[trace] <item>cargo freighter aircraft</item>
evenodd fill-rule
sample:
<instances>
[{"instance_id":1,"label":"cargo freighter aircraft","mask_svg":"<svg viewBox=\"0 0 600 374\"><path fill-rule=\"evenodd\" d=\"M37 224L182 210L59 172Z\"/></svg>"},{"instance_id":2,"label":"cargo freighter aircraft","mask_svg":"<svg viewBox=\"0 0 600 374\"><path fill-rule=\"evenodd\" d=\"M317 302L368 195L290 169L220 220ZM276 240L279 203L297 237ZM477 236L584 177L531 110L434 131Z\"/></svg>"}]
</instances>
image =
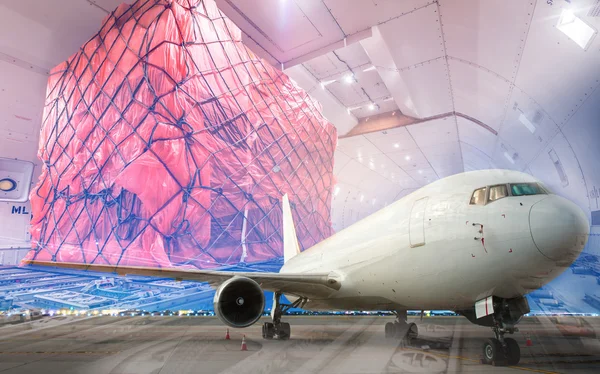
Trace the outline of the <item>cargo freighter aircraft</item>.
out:
<instances>
[{"instance_id":1,"label":"cargo freighter aircraft","mask_svg":"<svg viewBox=\"0 0 600 374\"><path fill-rule=\"evenodd\" d=\"M283 196L284 265L278 273L185 270L29 261L28 264L136 275L151 276L209 283L215 287L214 307L217 315L227 325L239 328L250 326L260 319L265 305L264 289L275 293L271 322L263 323L262 334L265 339L290 339L290 324L282 321L282 315L292 307L324 311L337 310L392 311L397 315L396 321L385 325L385 337L410 340L418 335L417 325L407 322L407 310L439 309L456 311L475 324L492 327L495 337L484 342L483 355L485 363L516 365L520 359L520 348L515 340L504 335L517 331L515 326L529 309L525 294L542 286L560 274L575 261L587 242L590 227L585 213L572 202L554 194L539 181L527 174L505 170L486 170L458 174L433 182L304 251L300 251L287 195ZM280 302L283 294L292 304Z\"/></svg>"}]
</instances>

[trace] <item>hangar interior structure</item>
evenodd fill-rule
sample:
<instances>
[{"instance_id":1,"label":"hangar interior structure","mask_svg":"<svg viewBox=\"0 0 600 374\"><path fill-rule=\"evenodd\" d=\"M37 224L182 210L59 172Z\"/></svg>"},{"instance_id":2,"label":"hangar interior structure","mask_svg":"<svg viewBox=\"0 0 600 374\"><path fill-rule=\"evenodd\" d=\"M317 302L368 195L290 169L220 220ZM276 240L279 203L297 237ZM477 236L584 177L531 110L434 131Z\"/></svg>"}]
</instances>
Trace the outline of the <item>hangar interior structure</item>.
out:
<instances>
[{"instance_id":1,"label":"hangar interior structure","mask_svg":"<svg viewBox=\"0 0 600 374\"><path fill-rule=\"evenodd\" d=\"M332 171L336 182L330 188L331 210L330 223L336 232L429 183L465 171L497 168L524 171L543 181L553 191L572 200L587 213L591 224L590 237L584 253L571 270L552 283L551 289L540 291L532 309L543 311L600 312L600 238L600 88L600 38L600 0L497 1L457 0L216 0L219 10L240 28L243 44L277 70L283 72L322 106L322 115L334 126L338 136ZM31 249L29 227L32 205L17 194L27 195L40 176L43 164L37 156L50 71L78 51L101 28L103 20L122 3L118 0L64 0L46 1L25 0L0 2L0 28L5 36L0 44L0 170L18 181L18 188L8 188L0 194L0 264L4 265L4 302L26 306L42 292L47 306L89 305L82 301L111 305L111 300L142 298L153 286L183 302L160 305L194 305L209 299L204 289L171 289L169 285L112 285L119 294L103 293L86 299L84 288L99 280L93 277L76 279L76 275L28 274L33 281L20 288L19 296L14 295L15 282L24 272L15 268ZM243 264L260 269L276 269L281 260L275 254L261 262ZM60 291L48 286L58 276L62 277ZM133 282L152 283L142 279Z\"/></svg>"}]
</instances>

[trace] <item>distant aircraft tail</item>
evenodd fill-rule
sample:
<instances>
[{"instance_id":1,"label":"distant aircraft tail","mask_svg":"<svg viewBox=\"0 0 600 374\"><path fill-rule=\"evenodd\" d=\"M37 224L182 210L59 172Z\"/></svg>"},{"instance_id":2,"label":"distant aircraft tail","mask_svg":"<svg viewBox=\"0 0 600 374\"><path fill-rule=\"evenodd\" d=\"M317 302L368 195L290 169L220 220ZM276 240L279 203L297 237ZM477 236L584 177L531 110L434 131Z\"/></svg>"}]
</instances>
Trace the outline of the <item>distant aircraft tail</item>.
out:
<instances>
[{"instance_id":1,"label":"distant aircraft tail","mask_svg":"<svg viewBox=\"0 0 600 374\"><path fill-rule=\"evenodd\" d=\"M292 214L289 202L288 194L285 194L282 199L283 211L283 225L284 263L288 262L293 257L300 253L300 249L293 220Z\"/></svg>"}]
</instances>

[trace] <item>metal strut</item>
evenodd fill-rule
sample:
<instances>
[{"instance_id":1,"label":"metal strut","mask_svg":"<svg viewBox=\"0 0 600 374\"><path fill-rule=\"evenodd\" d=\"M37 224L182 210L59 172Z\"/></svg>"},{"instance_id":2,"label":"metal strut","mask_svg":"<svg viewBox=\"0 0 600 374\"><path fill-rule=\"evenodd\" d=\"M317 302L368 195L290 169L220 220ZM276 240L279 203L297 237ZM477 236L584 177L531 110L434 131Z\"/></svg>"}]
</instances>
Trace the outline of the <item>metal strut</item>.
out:
<instances>
[{"instance_id":1,"label":"metal strut","mask_svg":"<svg viewBox=\"0 0 600 374\"><path fill-rule=\"evenodd\" d=\"M306 304L307 300L306 298L299 298L290 304L282 304L280 301L282 294L281 292L275 292L274 295L274 301L273 299L274 304L272 310L272 314L271 314L274 325L278 325L281 321L281 316L286 313L290 309L299 307L302 308Z\"/></svg>"}]
</instances>

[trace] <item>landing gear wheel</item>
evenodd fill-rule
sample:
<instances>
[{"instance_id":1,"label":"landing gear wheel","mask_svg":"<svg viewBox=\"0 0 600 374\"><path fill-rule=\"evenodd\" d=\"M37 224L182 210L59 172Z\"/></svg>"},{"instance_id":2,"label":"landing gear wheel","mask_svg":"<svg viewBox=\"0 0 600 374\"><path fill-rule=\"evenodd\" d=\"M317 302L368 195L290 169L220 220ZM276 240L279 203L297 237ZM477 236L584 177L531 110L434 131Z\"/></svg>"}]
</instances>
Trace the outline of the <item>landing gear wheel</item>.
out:
<instances>
[{"instance_id":1,"label":"landing gear wheel","mask_svg":"<svg viewBox=\"0 0 600 374\"><path fill-rule=\"evenodd\" d=\"M275 332L274 324L269 322L265 322L262 327L262 335L264 339L273 339Z\"/></svg>"},{"instance_id":2,"label":"landing gear wheel","mask_svg":"<svg viewBox=\"0 0 600 374\"><path fill-rule=\"evenodd\" d=\"M394 338L395 334L395 324L391 322L389 322L385 324L385 338L389 339Z\"/></svg>"},{"instance_id":3,"label":"landing gear wheel","mask_svg":"<svg viewBox=\"0 0 600 374\"><path fill-rule=\"evenodd\" d=\"M279 328L278 336L280 340L287 340L290 338L291 334L291 328L289 323L287 323L281 322Z\"/></svg>"},{"instance_id":4,"label":"landing gear wheel","mask_svg":"<svg viewBox=\"0 0 600 374\"><path fill-rule=\"evenodd\" d=\"M483 363L488 364L495 365L499 364L504 361L504 357L503 350L501 344L499 340L495 338L490 338L484 343L483 350Z\"/></svg>"},{"instance_id":5,"label":"landing gear wheel","mask_svg":"<svg viewBox=\"0 0 600 374\"><path fill-rule=\"evenodd\" d=\"M520 353L520 348L518 344L514 339L510 338L506 338L504 339L506 346L506 358L508 365L509 365L513 366L518 364L519 363L521 354Z\"/></svg>"},{"instance_id":6,"label":"landing gear wheel","mask_svg":"<svg viewBox=\"0 0 600 374\"><path fill-rule=\"evenodd\" d=\"M409 344L413 341L412 340L417 338L418 336L418 328L416 324L414 323L410 323L409 322L408 327L405 337L406 342Z\"/></svg>"},{"instance_id":7,"label":"landing gear wheel","mask_svg":"<svg viewBox=\"0 0 600 374\"><path fill-rule=\"evenodd\" d=\"M408 324L395 322L394 325L394 336L396 339L403 340L405 337L408 330Z\"/></svg>"}]
</instances>

